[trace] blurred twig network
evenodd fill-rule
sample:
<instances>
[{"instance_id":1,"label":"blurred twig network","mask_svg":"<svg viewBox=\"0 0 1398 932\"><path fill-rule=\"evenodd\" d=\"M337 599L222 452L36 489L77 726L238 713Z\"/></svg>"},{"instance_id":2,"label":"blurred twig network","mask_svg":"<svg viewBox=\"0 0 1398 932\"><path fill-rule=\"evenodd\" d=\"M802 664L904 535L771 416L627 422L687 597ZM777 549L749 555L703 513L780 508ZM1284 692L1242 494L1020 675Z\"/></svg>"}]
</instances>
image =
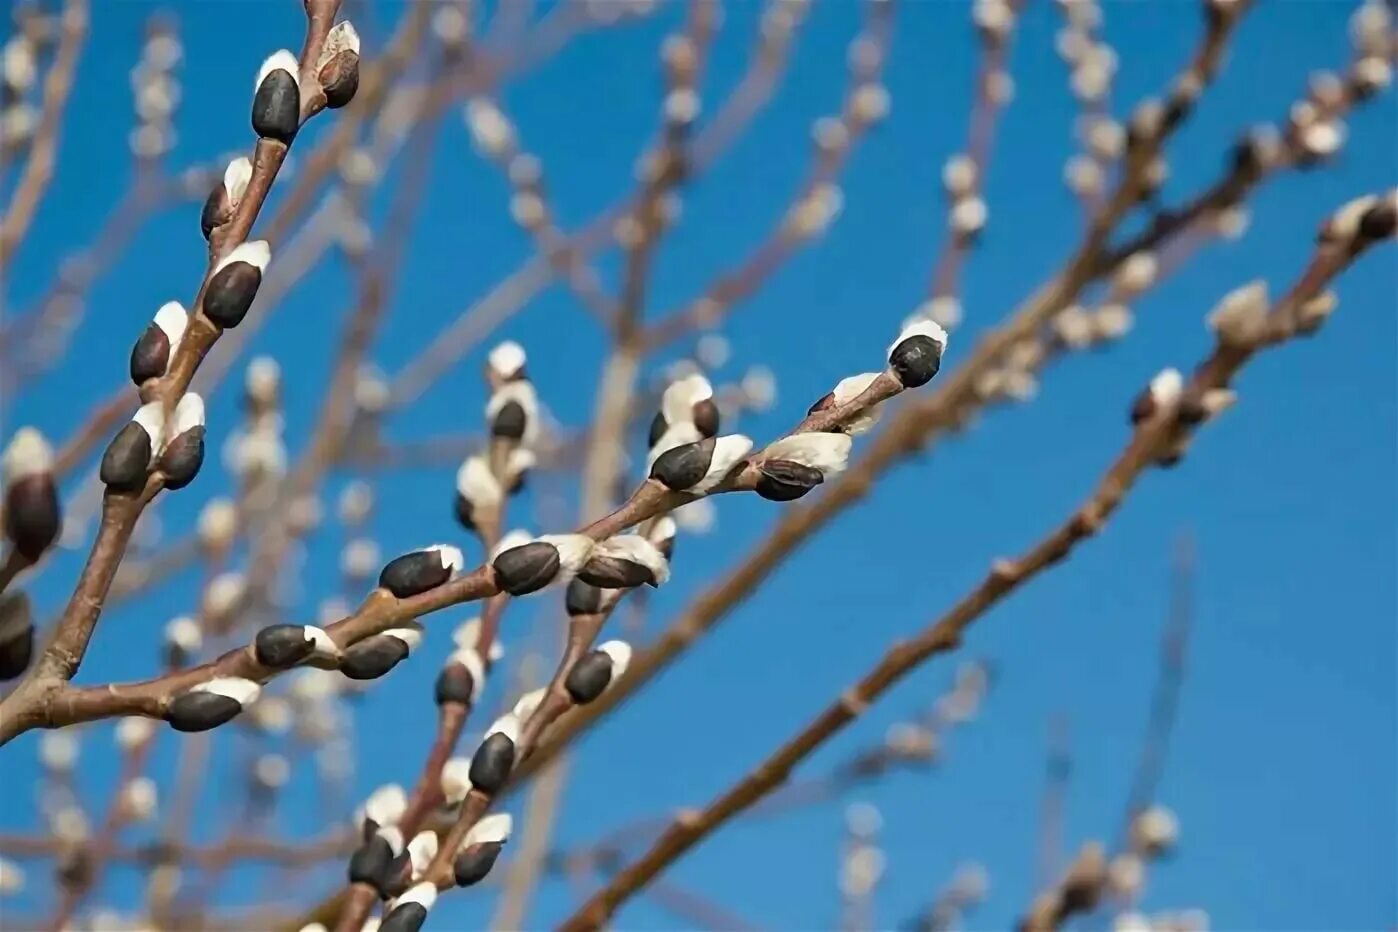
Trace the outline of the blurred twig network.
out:
<instances>
[{"instance_id":1,"label":"blurred twig network","mask_svg":"<svg viewBox=\"0 0 1398 932\"><path fill-rule=\"evenodd\" d=\"M1276 348L1297 367L1323 351L1343 274L1393 262L1392 123L1364 124L1366 111L1392 112L1393 11L1382 1L1311 5L1349 32L1349 46L1280 51L1285 5L1219 0L1105 7L1094 0L976 0L972 3L643 0L207 3L177 9L38 0L12 5L3 59L0 371L4 493L0 585L0 744L6 744L0 876L4 928L64 929L773 928L1026 928L1205 929L1214 888L1146 890L1195 812L1165 805L1167 752L1178 743L1189 631L1237 551L1211 547L1208 498L1122 538L1113 520L1124 502L1221 475L1226 448L1202 451L1188 473L1141 481L1190 457L1196 435L1234 431L1239 374ZM1112 625L1144 673L1069 699L1074 613L1126 587L1159 613ZM1254 280L1209 254L1247 241L1253 204L1337 172L1360 188L1298 201ZM1111 359L1131 360L1134 393L1062 416L1044 386ZM946 821L979 767L990 768L1019 849ZM1213 98L1263 66L1292 82L1281 110L1226 129ZM978 623L1081 567L1085 581L1038 605L1013 637L1033 649L1002 661ZM1001 419L1031 441L961 473L921 455L959 435L966 455ZM1128 710L1114 753L1081 752L1084 707ZM731 830L749 848L701 871L690 854ZM1088 778L1108 802L1081 824L1071 801ZM1172 295L1156 326L1135 321L1156 288ZM1020 702L1037 727L978 720ZM1039 98L1060 100L1025 131L1015 120ZM782 297L799 277L829 309ZM824 838L823 876L797 867ZM1001 733L1007 757L976 759Z\"/></svg>"}]
</instances>

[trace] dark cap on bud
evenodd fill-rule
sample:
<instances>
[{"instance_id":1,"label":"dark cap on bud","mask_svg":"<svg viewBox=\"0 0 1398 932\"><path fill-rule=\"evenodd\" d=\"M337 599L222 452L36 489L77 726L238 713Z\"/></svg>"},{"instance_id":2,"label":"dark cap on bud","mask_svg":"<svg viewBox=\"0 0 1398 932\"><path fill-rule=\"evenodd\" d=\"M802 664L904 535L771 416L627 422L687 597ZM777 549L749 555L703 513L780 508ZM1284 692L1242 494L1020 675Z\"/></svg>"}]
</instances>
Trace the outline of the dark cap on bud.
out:
<instances>
[{"instance_id":1,"label":"dark cap on bud","mask_svg":"<svg viewBox=\"0 0 1398 932\"><path fill-rule=\"evenodd\" d=\"M760 496L769 500L781 502L799 499L824 481L824 474L817 468L790 461L777 460L775 461L763 461L760 465L760 474L755 490Z\"/></svg>"},{"instance_id":2,"label":"dark cap on bud","mask_svg":"<svg viewBox=\"0 0 1398 932\"><path fill-rule=\"evenodd\" d=\"M252 168L250 160L244 156L231 161L227 167L220 183L213 188L205 202L200 219L202 232L206 240L210 238L214 230L231 220L251 178Z\"/></svg>"},{"instance_id":3,"label":"dark cap on bud","mask_svg":"<svg viewBox=\"0 0 1398 932\"><path fill-rule=\"evenodd\" d=\"M498 813L484 817L471 828L463 840L453 861L453 875L458 886L472 886L486 877L493 866L512 829L512 818L508 814Z\"/></svg>"},{"instance_id":4,"label":"dark cap on bud","mask_svg":"<svg viewBox=\"0 0 1398 932\"><path fill-rule=\"evenodd\" d=\"M261 137L290 143L299 128L300 109L299 65L295 56L288 50L280 50L265 60L259 72L251 116L252 128Z\"/></svg>"},{"instance_id":5,"label":"dark cap on bud","mask_svg":"<svg viewBox=\"0 0 1398 932\"><path fill-rule=\"evenodd\" d=\"M494 416L491 422L491 432L493 436L513 440L519 440L524 436L528 422L528 417L524 406L517 401L512 400L505 403Z\"/></svg>"},{"instance_id":6,"label":"dark cap on bud","mask_svg":"<svg viewBox=\"0 0 1398 932\"><path fill-rule=\"evenodd\" d=\"M134 492L144 487L152 459L158 450L164 434L164 417L161 402L152 402L141 407L127 424L115 436L104 453L99 469L99 478L109 489L118 492Z\"/></svg>"},{"instance_id":7,"label":"dark cap on bud","mask_svg":"<svg viewBox=\"0 0 1398 932\"><path fill-rule=\"evenodd\" d=\"M318 63L318 78L325 94L327 108L338 109L350 103L358 89L360 69L360 41L357 32L348 20L335 25L328 35Z\"/></svg>"},{"instance_id":8,"label":"dark cap on bud","mask_svg":"<svg viewBox=\"0 0 1398 932\"><path fill-rule=\"evenodd\" d=\"M641 535L632 533L614 536L599 543L591 549L589 558L577 574L579 579L605 589L631 588L640 585L658 586L668 579L669 572L667 560L653 543Z\"/></svg>"},{"instance_id":9,"label":"dark cap on bud","mask_svg":"<svg viewBox=\"0 0 1398 932\"><path fill-rule=\"evenodd\" d=\"M493 566L497 581L503 591L516 596L530 593L543 588L553 581L559 572L561 563L560 553L557 547L545 541L535 541L504 551L493 560Z\"/></svg>"},{"instance_id":10,"label":"dark cap on bud","mask_svg":"<svg viewBox=\"0 0 1398 932\"><path fill-rule=\"evenodd\" d=\"M234 676L210 680L173 699L166 713L166 718L174 729L184 732L196 732L211 729L223 724L240 714L246 705L255 699L260 691L260 685L254 681Z\"/></svg>"},{"instance_id":11,"label":"dark cap on bud","mask_svg":"<svg viewBox=\"0 0 1398 932\"><path fill-rule=\"evenodd\" d=\"M351 856L348 868L348 878L351 883L366 884L381 892L391 873L390 869L403 850L402 836L398 829L390 827L377 830Z\"/></svg>"},{"instance_id":12,"label":"dark cap on bud","mask_svg":"<svg viewBox=\"0 0 1398 932\"><path fill-rule=\"evenodd\" d=\"M30 562L35 562L52 544L61 530L61 513L53 472L53 455L48 443L36 429L27 427L18 430L0 458L0 469L4 483L4 533L19 555Z\"/></svg>"},{"instance_id":13,"label":"dark cap on bud","mask_svg":"<svg viewBox=\"0 0 1398 932\"><path fill-rule=\"evenodd\" d=\"M0 595L0 681L13 680L24 673L32 659L35 633L31 606L27 595L21 591Z\"/></svg>"},{"instance_id":14,"label":"dark cap on bud","mask_svg":"<svg viewBox=\"0 0 1398 932\"><path fill-rule=\"evenodd\" d=\"M1361 238L1371 241L1375 241L1393 237L1398 229L1398 193L1390 192L1385 195L1381 195L1376 202L1360 216L1358 231Z\"/></svg>"},{"instance_id":15,"label":"dark cap on bud","mask_svg":"<svg viewBox=\"0 0 1398 932\"><path fill-rule=\"evenodd\" d=\"M694 443L683 444L665 452L656 459L649 475L672 490L682 491L697 485L707 474L714 455L716 440L710 438Z\"/></svg>"},{"instance_id":16,"label":"dark cap on bud","mask_svg":"<svg viewBox=\"0 0 1398 932\"><path fill-rule=\"evenodd\" d=\"M394 907L387 914L379 927L379 932L419 932L439 892L433 882L422 882L415 885L397 899Z\"/></svg>"},{"instance_id":17,"label":"dark cap on bud","mask_svg":"<svg viewBox=\"0 0 1398 932\"><path fill-rule=\"evenodd\" d=\"M565 598L565 610L570 617L597 614L602 610L603 600L603 591L598 587L586 582L580 577L575 577L568 585Z\"/></svg>"},{"instance_id":18,"label":"dark cap on bud","mask_svg":"<svg viewBox=\"0 0 1398 932\"><path fill-rule=\"evenodd\" d=\"M417 626L391 629L364 639L345 649L339 667L343 675L356 680L370 680L384 675L409 655L421 641L421 631Z\"/></svg>"},{"instance_id":19,"label":"dark cap on bud","mask_svg":"<svg viewBox=\"0 0 1398 932\"><path fill-rule=\"evenodd\" d=\"M339 656L339 651L326 631L318 627L287 624L276 624L261 629L254 639L254 653L259 663L273 669L287 669L318 654L328 657Z\"/></svg>"},{"instance_id":20,"label":"dark cap on bud","mask_svg":"<svg viewBox=\"0 0 1398 932\"><path fill-rule=\"evenodd\" d=\"M225 329L235 327L244 319L255 298L270 258L270 248L265 240L241 243L218 263L206 287L201 306L204 315L216 325Z\"/></svg>"},{"instance_id":21,"label":"dark cap on bud","mask_svg":"<svg viewBox=\"0 0 1398 932\"><path fill-rule=\"evenodd\" d=\"M579 660L573 667L565 681L565 687L573 701L580 705L590 703L603 693L609 685L623 674L629 664L632 652L630 646L622 641L608 641Z\"/></svg>"},{"instance_id":22,"label":"dark cap on bud","mask_svg":"<svg viewBox=\"0 0 1398 932\"><path fill-rule=\"evenodd\" d=\"M503 842L489 842L472 845L463 849L453 861L453 873L456 884L462 887L467 887L477 884L489 874L503 848Z\"/></svg>"},{"instance_id":23,"label":"dark cap on bud","mask_svg":"<svg viewBox=\"0 0 1398 932\"><path fill-rule=\"evenodd\" d=\"M435 545L426 549L405 554L389 562L382 570L379 579L379 586L388 590L397 598L407 598L432 589L448 581L454 572L460 569L463 564L463 558L459 549L446 545Z\"/></svg>"},{"instance_id":24,"label":"dark cap on bud","mask_svg":"<svg viewBox=\"0 0 1398 932\"><path fill-rule=\"evenodd\" d=\"M611 658L599 650L587 654L574 665L565 682L565 687L575 703L586 704L600 696L612 679L612 665Z\"/></svg>"},{"instance_id":25,"label":"dark cap on bud","mask_svg":"<svg viewBox=\"0 0 1398 932\"><path fill-rule=\"evenodd\" d=\"M928 319L920 319L905 327L889 351L889 364L905 388L919 387L932 379L940 369L941 358L947 343L947 332L938 324Z\"/></svg>"},{"instance_id":26,"label":"dark cap on bud","mask_svg":"<svg viewBox=\"0 0 1398 932\"><path fill-rule=\"evenodd\" d=\"M469 772L469 780L472 786L484 793L493 794L503 786L514 765L519 731L519 720L512 714L507 714L496 721L472 757Z\"/></svg>"},{"instance_id":27,"label":"dark cap on bud","mask_svg":"<svg viewBox=\"0 0 1398 932\"><path fill-rule=\"evenodd\" d=\"M204 406L202 399L198 394L190 392L184 395L177 404L169 433L173 436L160 455L157 465L164 476L166 488L176 490L188 485L196 476L203 462L205 445Z\"/></svg>"},{"instance_id":28,"label":"dark cap on bud","mask_svg":"<svg viewBox=\"0 0 1398 932\"><path fill-rule=\"evenodd\" d=\"M149 380L163 376L186 330L188 319L185 309L177 302L168 302L157 311L154 318L133 347L130 358L129 371L133 382L139 386Z\"/></svg>"},{"instance_id":29,"label":"dark cap on bud","mask_svg":"<svg viewBox=\"0 0 1398 932\"><path fill-rule=\"evenodd\" d=\"M473 702L476 692L475 676L467 666L459 662L449 661L439 673L435 683L434 692L435 701L439 706L449 703L468 705Z\"/></svg>"}]
</instances>

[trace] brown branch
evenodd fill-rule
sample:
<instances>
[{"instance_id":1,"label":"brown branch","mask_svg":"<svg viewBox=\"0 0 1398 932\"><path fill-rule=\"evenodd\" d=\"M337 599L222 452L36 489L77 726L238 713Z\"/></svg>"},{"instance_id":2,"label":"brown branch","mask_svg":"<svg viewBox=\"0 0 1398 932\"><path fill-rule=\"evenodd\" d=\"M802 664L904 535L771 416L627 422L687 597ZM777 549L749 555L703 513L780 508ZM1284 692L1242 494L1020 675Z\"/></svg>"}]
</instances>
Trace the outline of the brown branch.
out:
<instances>
[{"instance_id":1,"label":"brown branch","mask_svg":"<svg viewBox=\"0 0 1398 932\"><path fill-rule=\"evenodd\" d=\"M939 619L911 638L895 645L878 664L830 706L747 775L703 809L682 812L651 849L625 869L559 927L567 932L600 928L630 896L727 821L779 786L799 762L854 720L876 699L928 658L957 649L970 626L996 604L1027 581L1065 559L1081 543L1097 534L1144 472L1154 465L1172 462L1182 455L1193 430L1211 415L1210 395L1228 389L1237 372L1258 352L1288 340L1320 323L1306 317L1306 305L1375 240L1354 231L1340 239L1322 239L1316 254L1295 285L1248 337L1223 333L1214 351L1200 364L1176 399L1159 399L1153 411L1140 421L1126 446L1082 505L1061 525L1016 559L997 559L984 579ZM1391 202L1376 209L1387 209L1385 236L1391 236L1398 204ZM1054 926L1064 916L1055 914Z\"/></svg>"},{"instance_id":2,"label":"brown branch","mask_svg":"<svg viewBox=\"0 0 1398 932\"><path fill-rule=\"evenodd\" d=\"M1138 154L1111 199L1110 215L1105 209L1061 273L1035 291L1004 324L984 336L962 363L927 396L901 408L873 440L863 457L835 482L827 484L823 495L811 504L788 507L766 539L750 550L730 574L706 590L645 650L637 653L623 679L583 710L567 717L547 735L532 759L521 766L516 779L527 779L564 747L671 664L769 576L814 533L866 496L876 479L901 460L916 454L943 434L961 426L980 405L983 375L997 368L1014 347L1032 338L1091 283L1116 268L1099 260L1110 232L1109 217L1123 215L1140 188L1149 160ZM1194 61L1215 59L1222 53L1215 31L1232 29L1214 25L1201 42L1201 49L1215 48L1210 55L1197 54ZM1147 138L1135 148L1138 153L1158 147L1178 122L1161 125L1154 144Z\"/></svg>"},{"instance_id":3,"label":"brown branch","mask_svg":"<svg viewBox=\"0 0 1398 932\"><path fill-rule=\"evenodd\" d=\"M0 714L8 713L7 731L66 685L81 663L125 547L145 506L164 486L164 477L158 470L149 476L142 491L132 493L109 490L104 494L103 519L98 535L53 639L27 677L0 705ZM246 239L287 155L290 143L259 137L254 149L251 177L232 217L215 231L210 243L210 259L194 301L187 332L162 377L148 381L140 390L142 403L160 402L167 417L185 392L199 363L223 330L203 313L203 298L220 260ZM339 0L308 0L306 40L300 58L301 124L324 108L327 101L319 80L318 58L339 6Z\"/></svg>"},{"instance_id":4,"label":"brown branch","mask_svg":"<svg viewBox=\"0 0 1398 932\"><path fill-rule=\"evenodd\" d=\"M58 51L44 81L41 117L29 149L29 154L5 213L0 220L0 274L12 262L53 176L64 109L73 86L80 50L87 36L89 17L87 0L66 0L60 20L61 31Z\"/></svg>"},{"instance_id":5,"label":"brown branch","mask_svg":"<svg viewBox=\"0 0 1398 932\"><path fill-rule=\"evenodd\" d=\"M1150 712L1138 762L1132 778L1122 830L1123 840L1132 821L1155 800L1167 757L1185 672L1186 653L1193 623L1194 608L1193 601L1195 562L1193 539L1186 533L1176 543L1168 618L1162 638L1159 671L1150 702Z\"/></svg>"}]
</instances>

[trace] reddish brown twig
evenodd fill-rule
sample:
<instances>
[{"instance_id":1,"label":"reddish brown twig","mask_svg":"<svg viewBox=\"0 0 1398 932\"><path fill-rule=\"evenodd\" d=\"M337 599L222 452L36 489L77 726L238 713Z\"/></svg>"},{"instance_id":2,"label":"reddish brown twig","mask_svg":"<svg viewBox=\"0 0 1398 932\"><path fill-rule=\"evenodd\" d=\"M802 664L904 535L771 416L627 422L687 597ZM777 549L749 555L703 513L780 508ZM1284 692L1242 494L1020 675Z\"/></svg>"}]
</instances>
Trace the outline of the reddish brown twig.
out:
<instances>
[{"instance_id":1,"label":"reddish brown twig","mask_svg":"<svg viewBox=\"0 0 1398 932\"><path fill-rule=\"evenodd\" d=\"M73 86L80 50L87 35L89 15L87 0L67 0L60 18L61 34L57 53L44 81L42 115L29 149L29 155L0 223L0 274L9 266L32 221L52 177L57 155L58 140L64 109Z\"/></svg>"},{"instance_id":2,"label":"reddish brown twig","mask_svg":"<svg viewBox=\"0 0 1398 932\"><path fill-rule=\"evenodd\" d=\"M1315 328L1324 320L1310 315L1309 306L1327 284L1375 241L1356 229L1345 233L1331 229L1295 285L1249 333L1221 333L1218 344L1174 398L1163 398L1138 424L1126 446L1085 501L1070 518L1016 559L997 559L984 579L940 618L913 637L894 646L879 663L814 720L705 808L681 813L651 849L618 875L559 927L567 932L600 928L631 895L728 820L779 786L798 763L856 718L878 697L928 658L958 648L968 628L1008 594L1068 556L1081 543L1097 534L1144 472L1162 462L1173 462L1182 456L1196 427L1218 411L1215 393L1226 392L1239 370L1257 353ZM1050 922L1032 921L1029 928L1055 928L1078 900L1065 897L1050 913ZM1388 202L1385 235L1391 237L1398 204Z\"/></svg>"}]
</instances>

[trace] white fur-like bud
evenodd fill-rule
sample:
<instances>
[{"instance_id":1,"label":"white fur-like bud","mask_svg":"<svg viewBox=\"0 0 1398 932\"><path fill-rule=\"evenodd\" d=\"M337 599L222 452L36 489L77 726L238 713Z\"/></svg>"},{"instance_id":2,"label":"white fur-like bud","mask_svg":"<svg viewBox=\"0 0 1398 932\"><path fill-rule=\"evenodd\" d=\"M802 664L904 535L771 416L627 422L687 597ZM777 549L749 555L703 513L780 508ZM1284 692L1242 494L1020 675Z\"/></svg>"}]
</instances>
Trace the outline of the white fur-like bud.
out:
<instances>
[{"instance_id":1,"label":"white fur-like bud","mask_svg":"<svg viewBox=\"0 0 1398 932\"><path fill-rule=\"evenodd\" d=\"M763 452L763 457L768 460L778 460L794 462L817 469L828 478L841 472L846 468L853 438L845 434L809 432L785 437L769 445Z\"/></svg>"}]
</instances>

